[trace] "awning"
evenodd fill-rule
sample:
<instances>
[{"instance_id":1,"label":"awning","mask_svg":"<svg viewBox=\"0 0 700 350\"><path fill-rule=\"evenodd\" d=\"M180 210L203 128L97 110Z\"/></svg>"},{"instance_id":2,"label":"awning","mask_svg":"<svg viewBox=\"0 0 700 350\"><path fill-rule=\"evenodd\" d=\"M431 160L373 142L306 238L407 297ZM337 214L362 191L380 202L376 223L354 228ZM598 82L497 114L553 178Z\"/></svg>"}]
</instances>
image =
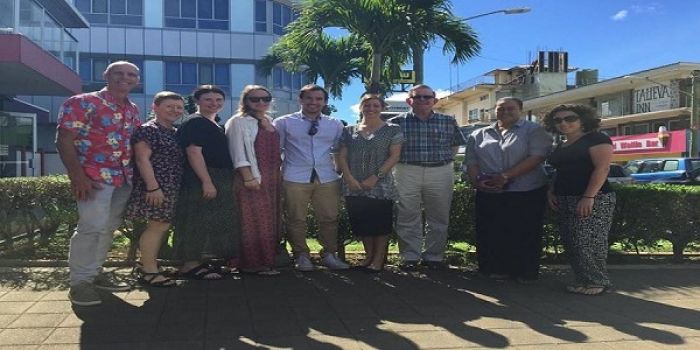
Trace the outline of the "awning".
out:
<instances>
[{"instance_id":1,"label":"awning","mask_svg":"<svg viewBox=\"0 0 700 350\"><path fill-rule=\"evenodd\" d=\"M691 112L690 107L681 107L683 108L678 108L653 112L641 113L626 115L618 117L604 118L601 121L601 127L604 128L616 126L622 124L645 121L670 118L682 116L689 116Z\"/></svg>"},{"instance_id":2,"label":"awning","mask_svg":"<svg viewBox=\"0 0 700 350\"><path fill-rule=\"evenodd\" d=\"M79 75L61 62L51 54L23 35L11 33L12 34L0 34L0 85L0 95L6 95L10 96L23 95L69 96L81 92L81 81Z\"/></svg>"}]
</instances>

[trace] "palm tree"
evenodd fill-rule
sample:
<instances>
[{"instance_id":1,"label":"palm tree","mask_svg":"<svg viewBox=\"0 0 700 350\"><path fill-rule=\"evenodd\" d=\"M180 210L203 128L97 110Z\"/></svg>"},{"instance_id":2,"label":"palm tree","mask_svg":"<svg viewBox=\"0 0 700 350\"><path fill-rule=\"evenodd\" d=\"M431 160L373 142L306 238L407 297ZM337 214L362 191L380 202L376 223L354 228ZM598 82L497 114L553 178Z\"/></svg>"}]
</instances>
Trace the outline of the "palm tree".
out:
<instances>
[{"instance_id":1,"label":"palm tree","mask_svg":"<svg viewBox=\"0 0 700 350\"><path fill-rule=\"evenodd\" d=\"M270 53L261 60L258 66L265 74L269 74L275 66L282 65L287 71L304 72L311 81L317 82L319 78L323 80L325 89L334 97L341 98L343 88L350 83L352 78L360 77L364 69L368 50L363 41L356 36L352 35L343 38L335 39L323 33L320 33L313 46L307 47L293 41L293 37L284 36L270 48Z\"/></svg>"},{"instance_id":2,"label":"palm tree","mask_svg":"<svg viewBox=\"0 0 700 350\"><path fill-rule=\"evenodd\" d=\"M461 21L452 14L450 0L300 0L300 17L287 27L287 35L291 41L304 48L314 47L318 37L324 28L335 27L343 28L365 41L370 48L371 55L367 90L376 93L382 90L382 80L391 79L384 74L398 70L401 64L405 63L411 55L411 48L415 48L413 60L416 61L416 54L423 53L418 49L427 47L438 38L445 40L444 51L456 53L453 62L462 62L479 51L479 43L469 26Z\"/></svg>"}]
</instances>

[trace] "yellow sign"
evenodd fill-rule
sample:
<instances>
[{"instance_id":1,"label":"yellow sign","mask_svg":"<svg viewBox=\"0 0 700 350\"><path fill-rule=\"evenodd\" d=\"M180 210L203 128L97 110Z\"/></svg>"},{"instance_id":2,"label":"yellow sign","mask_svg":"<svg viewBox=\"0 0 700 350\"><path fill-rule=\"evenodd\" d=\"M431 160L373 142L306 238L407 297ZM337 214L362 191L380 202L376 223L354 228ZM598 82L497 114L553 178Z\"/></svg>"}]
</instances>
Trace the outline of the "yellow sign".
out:
<instances>
[{"instance_id":1,"label":"yellow sign","mask_svg":"<svg viewBox=\"0 0 700 350\"><path fill-rule=\"evenodd\" d=\"M416 80L415 73L415 71L411 70L401 70L398 77L393 79L392 83L399 84L415 84Z\"/></svg>"}]
</instances>

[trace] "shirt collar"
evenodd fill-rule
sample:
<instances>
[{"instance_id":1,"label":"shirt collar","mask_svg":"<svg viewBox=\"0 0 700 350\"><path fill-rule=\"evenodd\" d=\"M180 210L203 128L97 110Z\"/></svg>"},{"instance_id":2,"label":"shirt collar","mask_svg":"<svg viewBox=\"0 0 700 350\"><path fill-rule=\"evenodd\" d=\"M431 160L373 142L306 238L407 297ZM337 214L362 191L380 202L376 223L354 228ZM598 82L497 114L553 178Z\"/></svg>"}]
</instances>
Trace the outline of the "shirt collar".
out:
<instances>
[{"instance_id":1,"label":"shirt collar","mask_svg":"<svg viewBox=\"0 0 700 350\"><path fill-rule=\"evenodd\" d=\"M126 103L118 101L116 99L106 87L105 87L101 89L98 93L103 99L112 104L133 106L134 105L128 97L127 95L126 99Z\"/></svg>"}]
</instances>

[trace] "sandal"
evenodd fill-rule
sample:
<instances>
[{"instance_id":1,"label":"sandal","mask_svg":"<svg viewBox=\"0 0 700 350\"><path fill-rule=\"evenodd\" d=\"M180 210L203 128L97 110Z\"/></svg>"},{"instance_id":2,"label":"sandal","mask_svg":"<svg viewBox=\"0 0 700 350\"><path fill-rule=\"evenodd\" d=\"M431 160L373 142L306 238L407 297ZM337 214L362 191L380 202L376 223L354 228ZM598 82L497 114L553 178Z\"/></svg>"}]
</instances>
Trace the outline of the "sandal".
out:
<instances>
[{"instance_id":1,"label":"sandal","mask_svg":"<svg viewBox=\"0 0 700 350\"><path fill-rule=\"evenodd\" d=\"M160 272L150 273L145 272L139 268L136 271L138 275L138 282L144 286L156 287L161 288L166 288L173 287L177 286L177 282L174 280L164 275ZM162 276L163 280L157 280L155 279Z\"/></svg>"},{"instance_id":2,"label":"sandal","mask_svg":"<svg viewBox=\"0 0 700 350\"><path fill-rule=\"evenodd\" d=\"M597 285L577 286L571 285L573 286L566 286L566 290L571 293L592 296L597 296L602 294L606 292L607 288L604 286Z\"/></svg>"},{"instance_id":3,"label":"sandal","mask_svg":"<svg viewBox=\"0 0 700 350\"><path fill-rule=\"evenodd\" d=\"M179 276L183 278L195 280L219 280L223 279L223 274L220 268L205 263L199 265L184 272L180 271Z\"/></svg>"}]
</instances>

